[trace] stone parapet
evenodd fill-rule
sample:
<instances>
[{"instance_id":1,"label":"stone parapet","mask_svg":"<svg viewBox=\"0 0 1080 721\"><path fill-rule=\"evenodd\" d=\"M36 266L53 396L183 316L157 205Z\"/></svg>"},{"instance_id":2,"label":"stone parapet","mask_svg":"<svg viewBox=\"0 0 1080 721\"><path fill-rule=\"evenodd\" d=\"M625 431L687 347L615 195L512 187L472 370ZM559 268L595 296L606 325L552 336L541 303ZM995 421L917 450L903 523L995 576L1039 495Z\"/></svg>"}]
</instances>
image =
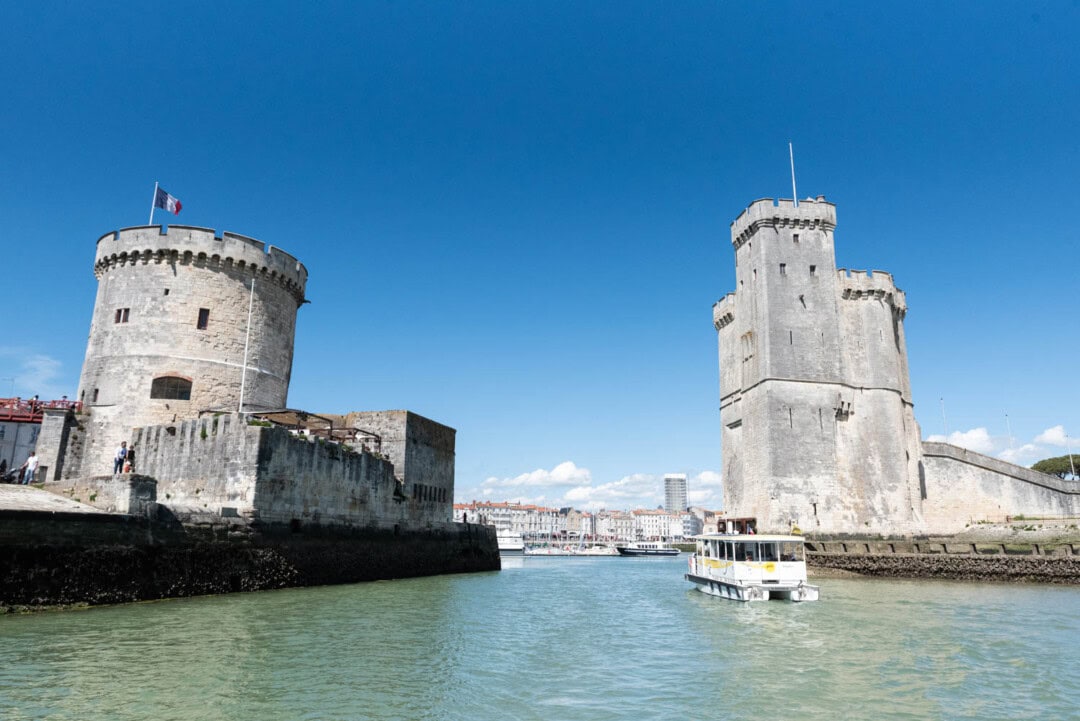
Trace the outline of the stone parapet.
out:
<instances>
[{"instance_id":1,"label":"stone parapet","mask_svg":"<svg viewBox=\"0 0 1080 721\"><path fill-rule=\"evenodd\" d=\"M713 309L713 319L715 329L719 331L734 321L734 317L736 304L735 293L729 293L714 304Z\"/></svg>"},{"instance_id":2,"label":"stone parapet","mask_svg":"<svg viewBox=\"0 0 1080 721\"><path fill-rule=\"evenodd\" d=\"M882 300L890 304L900 312L902 317L906 312L906 296L903 291L896 287L892 275L886 272L877 270L872 271L852 270L841 268L837 270L841 298L847 300Z\"/></svg>"},{"instance_id":3,"label":"stone parapet","mask_svg":"<svg viewBox=\"0 0 1080 721\"><path fill-rule=\"evenodd\" d=\"M836 216L835 205L825 200L823 195L816 198L800 201L797 207L791 199L759 199L750 204L731 224L731 237L733 245L737 248L761 228L766 227L816 228L831 231L836 227Z\"/></svg>"},{"instance_id":4,"label":"stone parapet","mask_svg":"<svg viewBox=\"0 0 1080 721\"><path fill-rule=\"evenodd\" d=\"M1052 475L1039 472L965 449L948 443L923 441L922 446L924 456L946 458L1037 486L1080 498L1080 482L1064 480Z\"/></svg>"},{"instance_id":5,"label":"stone parapet","mask_svg":"<svg viewBox=\"0 0 1080 721\"><path fill-rule=\"evenodd\" d=\"M169 263L192 264L210 269L234 270L277 283L288 289L299 305L303 303L308 271L294 256L255 239L229 232L217 233L214 229L186 226L136 226L111 232L98 239L94 270L99 279L112 268L119 266Z\"/></svg>"}]
</instances>

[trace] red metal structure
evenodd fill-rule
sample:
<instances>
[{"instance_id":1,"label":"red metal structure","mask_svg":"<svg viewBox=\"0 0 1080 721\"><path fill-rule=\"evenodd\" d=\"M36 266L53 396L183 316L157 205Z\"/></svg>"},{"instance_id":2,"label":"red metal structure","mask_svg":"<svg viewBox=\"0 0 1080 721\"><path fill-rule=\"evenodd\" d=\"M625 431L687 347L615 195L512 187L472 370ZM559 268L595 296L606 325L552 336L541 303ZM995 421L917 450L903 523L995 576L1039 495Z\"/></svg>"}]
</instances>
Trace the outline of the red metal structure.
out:
<instances>
[{"instance_id":1,"label":"red metal structure","mask_svg":"<svg viewBox=\"0 0 1080 721\"><path fill-rule=\"evenodd\" d=\"M65 399L57 400L42 401L35 398L26 400L17 397L13 398L0 399L0 421L9 421L27 423L41 423L44 409L72 409L78 412L82 407L82 403Z\"/></svg>"}]
</instances>

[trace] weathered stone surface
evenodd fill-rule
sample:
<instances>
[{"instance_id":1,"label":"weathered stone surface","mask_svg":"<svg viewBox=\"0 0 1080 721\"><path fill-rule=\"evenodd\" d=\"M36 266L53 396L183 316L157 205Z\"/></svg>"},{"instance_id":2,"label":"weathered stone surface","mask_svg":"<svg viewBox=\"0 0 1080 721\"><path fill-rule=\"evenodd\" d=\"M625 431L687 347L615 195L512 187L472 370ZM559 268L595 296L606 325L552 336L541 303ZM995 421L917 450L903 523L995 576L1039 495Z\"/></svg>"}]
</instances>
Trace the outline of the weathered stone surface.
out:
<instances>
[{"instance_id":1,"label":"weathered stone surface","mask_svg":"<svg viewBox=\"0 0 1080 721\"><path fill-rule=\"evenodd\" d=\"M130 440L131 429L190 418L207 409L237 410L242 388L245 408L277 409L285 406L292 364L297 308L303 303L308 271L293 256L256 240L228 232L218 235L211 229L182 226L126 228L98 239L94 270L99 282L78 396L86 410L79 454L68 452L63 471L65 478L110 473L114 450L121 440ZM151 398L153 379L167 376L191 383L189 399ZM198 327L200 308L209 312L205 328Z\"/></svg>"},{"instance_id":2,"label":"weathered stone surface","mask_svg":"<svg viewBox=\"0 0 1080 721\"><path fill-rule=\"evenodd\" d=\"M1071 584L1080 584L1080 556L1006 555L964 555L940 553L908 554L810 553L807 558L809 567L836 569L865 576L931 578L971 581L996 581Z\"/></svg>"},{"instance_id":3,"label":"weathered stone surface","mask_svg":"<svg viewBox=\"0 0 1080 721\"><path fill-rule=\"evenodd\" d=\"M80 604L98 604L289 587L346 583L448 573L499 570L500 564L493 528L449 523L437 528L407 532L401 530L310 527L225 521L202 527L161 524L119 515L95 514L58 518L53 514L0 512L0 611Z\"/></svg>"},{"instance_id":4,"label":"weathered stone surface","mask_svg":"<svg viewBox=\"0 0 1080 721\"><path fill-rule=\"evenodd\" d=\"M888 273L836 269L834 247L835 207L820 197L799 202L766 199L753 202L731 225L731 241L735 250L736 288L713 306L713 320L719 339L721 436L725 508L730 517L756 517L761 531L785 531L795 525L810 533L899 535L960 533L972 521L999 521L1009 514L1080 515L1080 488L1066 488L1030 470L943 444L922 443L913 411L903 322L907 311L906 298Z\"/></svg>"}]
</instances>

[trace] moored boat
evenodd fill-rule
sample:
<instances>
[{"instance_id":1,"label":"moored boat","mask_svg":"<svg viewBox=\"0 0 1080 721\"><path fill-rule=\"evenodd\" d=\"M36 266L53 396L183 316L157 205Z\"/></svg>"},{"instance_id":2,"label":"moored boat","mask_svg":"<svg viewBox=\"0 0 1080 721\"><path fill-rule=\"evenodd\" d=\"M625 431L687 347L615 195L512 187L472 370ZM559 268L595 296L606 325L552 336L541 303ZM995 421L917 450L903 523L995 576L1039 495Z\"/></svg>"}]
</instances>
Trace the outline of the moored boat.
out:
<instances>
[{"instance_id":1,"label":"moored boat","mask_svg":"<svg viewBox=\"0 0 1080 721\"><path fill-rule=\"evenodd\" d=\"M573 551L567 546L562 546L547 544L542 545L527 545L524 549L524 555L529 556L569 556L574 555Z\"/></svg>"},{"instance_id":2,"label":"moored boat","mask_svg":"<svg viewBox=\"0 0 1080 721\"><path fill-rule=\"evenodd\" d=\"M696 550L689 560L689 571L684 577L704 593L739 601L754 601L776 599L796 601L816 601L819 597L819 587L806 583L806 571L804 541L802 537L782 535L726 534L706 534L696 537Z\"/></svg>"},{"instance_id":3,"label":"moored boat","mask_svg":"<svg viewBox=\"0 0 1080 721\"><path fill-rule=\"evenodd\" d=\"M674 556L680 553L679 549L675 548L669 544L662 542L633 542L622 546L618 546L617 549L620 555L629 556Z\"/></svg>"},{"instance_id":4,"label":"moored boat","mask_svg":"<svg viewBox=\"0 0 1080 721\"><path fill-rule=\"evenodd\" d=\"M521 533L500 529L497 532L497 542L500 555L522 555L525 549L523 538Z\"/></svg>"}]
</instances>

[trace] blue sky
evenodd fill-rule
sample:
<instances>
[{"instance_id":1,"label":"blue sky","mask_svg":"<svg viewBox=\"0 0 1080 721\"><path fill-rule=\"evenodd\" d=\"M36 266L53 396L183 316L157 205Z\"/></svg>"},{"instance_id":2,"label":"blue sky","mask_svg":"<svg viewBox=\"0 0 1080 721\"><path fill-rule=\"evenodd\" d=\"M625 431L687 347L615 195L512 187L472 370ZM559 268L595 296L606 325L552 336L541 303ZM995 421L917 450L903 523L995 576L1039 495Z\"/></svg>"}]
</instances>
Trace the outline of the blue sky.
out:
<instances>
[{"instance_id":1,"label":"blue sky","mask_svg":"<svg viewBox=\"0 0 1080 721\"><path fill-rule=\"evenodd\" d=\"M664 472L688 473L692 502L721 506L717 355L710 305L735 285L728 225L753 199L791 195L787 142L794 141L800 196L823 194L838 205L837 260L840 267L889 270L908 295L907 335L916 414L925 436L947 432L959 443L1026 464L1064 452L1065 434L1080 434L1077 330L1080 190L1080 6L1077 2L865 3L619 2L475 3L141 3L0 5L0 163L0 245L9 289L0 345L0 395L75 396L94 295L93 244L108 230L146 223L154 180L184 202L178 222L247 234L294 253L310 270L309 304L300 310L290 405L314 411L407 408L457 428L457 500L508 499L587 508L657 506Z\"/></svg>"}]
</instances>

